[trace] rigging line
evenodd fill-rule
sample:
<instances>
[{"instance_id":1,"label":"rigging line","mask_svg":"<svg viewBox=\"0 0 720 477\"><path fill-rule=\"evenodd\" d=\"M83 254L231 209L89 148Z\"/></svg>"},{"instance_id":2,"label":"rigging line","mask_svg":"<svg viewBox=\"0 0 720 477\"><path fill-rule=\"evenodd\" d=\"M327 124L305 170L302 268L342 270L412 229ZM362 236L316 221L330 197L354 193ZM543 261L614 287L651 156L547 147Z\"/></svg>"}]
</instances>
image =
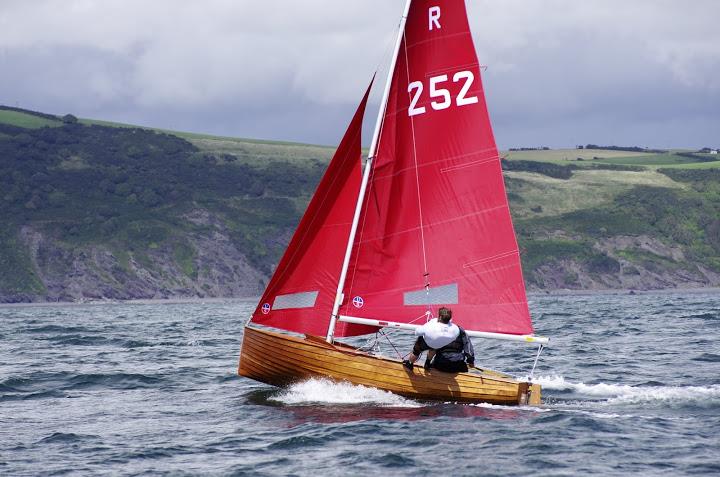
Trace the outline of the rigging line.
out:
<instances>
[{"instance_id":1,"label":"rigging line","mask_svg":"<svg viewBox=\"0 0 720 477\"><path fill-rule=\"evenodd\" d=\"M359 351L367 350L369 353L379 349L379 337L377 331L374 336L375 337L368 338L365 343L357 348Z\"/></svg>"},{"instance_id":2,"label":"rigging line","mask_svg":"<svg viewBox=\"0 0 720 477\"><path fill-rule=\"evenodd\" d=\"M540 344L538 350L537 354L534 361L533 365L528 378L528 382L532 382L532 381L534 377L534 372L539 358L541 353L544 348L544 344Z\"/></svg>"},{"instance_id":3,"label":"rigging line","mask_svg":"<svg viewBox=\"0 0 720 477\"><path fill-rule=\"evenodd\" d=\"M393 333L401 331L407 331L396 328L383 328L383 329L386 334ZM408 324L412 324L421 319L427 316L424 312L423 314L412 320L406 323Z\"/></svg>"},{"instance_id":4,"label":"rigging line","mask_svg":"<svg viewBox=\"0 0 720 477\"><path fill-rule=\"evenodd\" d=\"M394 39L392 34L388 35L383 51L376 65L375 71L379 72L382 65L386 63L386 59L390 56L395 38ZM398 30L395 27L392 31L393 35Z\"/></svg>"},{"instance_id":5,"label":"rigging line","mask_svg":"<svg viewBox=\"0 0 720 477\"><path fill-rule=\"evenodd\" d=\"M402 360L407 354L405 356L401 355L395 346L386 334L381 330L378 332L383 335L387 340L392 347L395 352L400 359Z\"/></svg>"},{"instance_id":6,"label":"rigging line","mask_svg":"<svg viewBox=\"0 0 720 477\"><path fill-rule=\"evenodd\" d=\"M415 169L416 186L417 194L420 230L422 250L423 260L423 279L426 290L426 294L429 298L429 273L427 263L426 244L424 234L424 225L422 209L420 184L417 154L416 140L414 124L414 117L409 116L410 120L413 149L413 157ZM406 32L403 30L403 39L406 67L406 77L409 85L410 82L409 71L409 61L407 51L407 39ZM428 312L432 315L432 309L428 298Z\"/></svg>"},{"instance_id":7,"label":"rigging line","mask_svg":"<svg viewBox=\"0 0 720 477\"><path fill-rule=\"evenodd\" d=\"M363 210L362 217L362 222L359 226L358 235L354 241L358 244L355 254L355 260L350 279L350 285L347 287L348 295L351 295L357 270L357 263L359 259L360 251L360 244L362 240L367 219L367 209L372 194L376 167L376 163L375 159L382 143L384 129L386 120L388 116L387 103L381 104L379 108L385 108L378 129L377 141L373 150L368 151L368 156L366 161L372 161L369 167L371 167L368 180L368 187L361 208ZM379 72L379 68L392 43L389 39L386 49L375 70ZM388 75L394 75L394 71L397 67L393 67L393 71L388 71ZM400 27L405 16L403 16L399 21L398 27Z\"/></svg>"},{"instance_id":8,"label":"rigging line","mask_svg":"<svg viewBox=\"0 0 720 477\"><path fill-rule=\"evenodd\" d=\"M345 287L349 295L352 295L357 269L357 262L359 261L360 249L368 214L367 213L367 207L369 203L372 190L374 184L373 180L375 169L375 161L373 161L371 165L371 169L369 174L368 187L366 194L363 200L362 210L364 210L362 222L359 226L359 234L355 239L355 243L357 244L354 263L352 267L352 274L350 278L350 282L349 287ZM346 311L350 305L346 302ZM377 141L379 146L381 138Z\"/></svg>"},{"instance_id":9,"label":"rigging line","mask_svg":"<svg viewBox=\"0 0 720 477\"><path fill-rule=\"evenodd\" d=\"M326 338L327 342L332 343L338 316L338 312L343 301L348 269L352 254L359 219L362 213L363 199L365 195L372 164L371 157L374 157L376 151L378 136L380 132L380 124L384 119L391 84L399 50L402 40L407 17L412 0L407 0L405 6L403 15L399 23L400 31L397 36L393 54L384 89L371 144L369 157L364 169L362 179L353 217L353 221L347 243L346 250L342 265L340 278L338 282Z\"/></svg>"},{"instance_id":10,"label":"rigging line","mask_svg":"<svg viewBox=\"0 0 720 477\"><path fill-rule=\"evenodd\" d=\"M270 281L268 282L268 288L274 278L276 278L275 283L272 291L276 292L277 288L281 285L280 279L287 275L295 258L301 253L302 245L307 244L308 239L312 240L310 233L310 227L323 215L319 212L313 215L308 225L308 228L303 236L299 240L299 245L288 258L289 265L281 270L275 270L275 273L270 277ZM318 211L322 210L324 205L328 200L331 191L338 182L338 176L334 175L327 189L325 194L320 201L320 205L318 207ZM350 155L346 154L339 162L347 162ZM352 142L357 138L360 133L359 130L352 138ZM271 290L266 287L266 289L263 293L263 297ZM325 171L329 170L330 164L329 164ZM312 202L314 195L311 198L310 202Z\"/></svg>"},{"instance_id":11,"label":"rigging line","mask_svg":"<svg viewBox=\"0 0 720 477\"><path fill-rule=\"evenodd\" d=\"M368 183L368 187L362 205L362 222L359 226L358 234L355 239L357 246L355 254L355 260L350 279L350 285L347 287L348 295L351 295L357 270L357 264L360 254L360 250L368 215L367 208L370 202L373 189L377 161L375 159L383 141L383 134L386 120L388 115L387 110L387 103L379 126L378 137L374 151L367 151L374 156L368 156L367 161L372 160Z\"/></svg>"}]
</instances>

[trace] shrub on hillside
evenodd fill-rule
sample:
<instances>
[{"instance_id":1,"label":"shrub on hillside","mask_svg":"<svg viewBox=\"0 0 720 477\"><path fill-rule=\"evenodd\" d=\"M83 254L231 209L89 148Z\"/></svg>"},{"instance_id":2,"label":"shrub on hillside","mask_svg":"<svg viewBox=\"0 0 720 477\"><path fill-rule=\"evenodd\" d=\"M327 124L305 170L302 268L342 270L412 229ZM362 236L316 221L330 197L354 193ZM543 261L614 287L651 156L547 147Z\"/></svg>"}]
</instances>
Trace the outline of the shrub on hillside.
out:
<instances>
[{"instance_id":1,"label":"shrub on hillside","mask_svg":"<svg viewBox=\"0 0 720 477\"><path fill-rule=\"evenodd\" d=\"M501 159L502 169L506 171L519 171L536 173L559 179L570 179L572 175L572 171L577 168L571 165L563 166L551 163L538 161L514 160Z\"/></svg>"}]
</instances>

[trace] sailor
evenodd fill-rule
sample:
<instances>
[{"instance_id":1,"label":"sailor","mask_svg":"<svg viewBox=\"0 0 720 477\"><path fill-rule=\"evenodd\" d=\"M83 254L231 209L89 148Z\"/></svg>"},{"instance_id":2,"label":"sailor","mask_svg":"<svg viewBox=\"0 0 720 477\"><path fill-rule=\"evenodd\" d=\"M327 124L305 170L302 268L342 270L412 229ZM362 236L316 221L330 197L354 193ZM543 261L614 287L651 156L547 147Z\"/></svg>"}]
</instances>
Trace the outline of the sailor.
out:
<instances>
[{"instance_id":1,"label":"sailor","mask_svg":"<svg viewBox=\"0 0 720 477\"><path fill-rule=\"evenodd\" d=\"M468 372L468 366L474 366L474 350L471 342L465 331L460 327L452 323L452 312L449 308L443 307L439 309L438 318L434 318L418 328L415 333L418 337L413 347L412 352L402 364L409 370L413 370L413 364L424 350L428 352L424 367L428 369L433 368L447 372Z\"/></svg>"}]
</instances>

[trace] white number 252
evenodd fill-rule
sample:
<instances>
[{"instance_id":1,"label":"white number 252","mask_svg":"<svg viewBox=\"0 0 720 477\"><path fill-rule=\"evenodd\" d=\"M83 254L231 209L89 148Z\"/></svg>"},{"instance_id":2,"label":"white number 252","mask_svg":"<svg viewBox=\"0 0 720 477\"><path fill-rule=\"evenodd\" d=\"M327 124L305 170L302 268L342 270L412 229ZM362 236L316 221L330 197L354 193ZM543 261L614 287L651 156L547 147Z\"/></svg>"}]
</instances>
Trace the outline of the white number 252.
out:
<instances>
[{"instance_id":1,"label":"white number 252","mask_svg":"<svg viewBox=\"0 0 720 477\"><path fill-rule=\"evenodd\" d=\"M448 108L453 104L449 90L439 87L443 83L448 81L448 75L444 74L429 78L429 96L435 100L430 103L433 110L442 110ZM456 106L463 106L478 103L478 96L466 96L474 80L474 74L470 71L461 71L454 74L452 80L455 83L465 80L455 100ZM408 91L412 96L408 112L409 117L425 113L427 109L423 106L419 107L417 105L424 89L424 84L420 81L413 81L408 86Z\"/></svg>"}]
</instances>

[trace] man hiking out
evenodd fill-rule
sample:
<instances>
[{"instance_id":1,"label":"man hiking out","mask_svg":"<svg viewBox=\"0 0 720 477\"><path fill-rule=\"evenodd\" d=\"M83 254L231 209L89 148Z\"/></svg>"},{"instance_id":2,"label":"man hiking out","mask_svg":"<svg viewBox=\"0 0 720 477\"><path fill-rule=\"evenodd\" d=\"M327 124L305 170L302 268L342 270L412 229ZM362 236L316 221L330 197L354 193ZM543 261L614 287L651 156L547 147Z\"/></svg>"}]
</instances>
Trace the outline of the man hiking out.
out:
<instances>
[{"instance_id":1,"label":"man hiking out","mask_svg":"<svg viewBox=\"0 0 720 477\"><path fill-rule=\"evenodd\" d=\"M424 325L417 328L415 332L418 337L408 358L402 364L409 370L413 370L413 364L424 350L429 352L425 363L425 369L433 368L446 372L468 372L468 366L474 366L474 350L471 342L465 331L460 327L452 323L452 312L449 308L443 307L439 309L438 317L429 321Z\"/></svg>"}]
</instances>

